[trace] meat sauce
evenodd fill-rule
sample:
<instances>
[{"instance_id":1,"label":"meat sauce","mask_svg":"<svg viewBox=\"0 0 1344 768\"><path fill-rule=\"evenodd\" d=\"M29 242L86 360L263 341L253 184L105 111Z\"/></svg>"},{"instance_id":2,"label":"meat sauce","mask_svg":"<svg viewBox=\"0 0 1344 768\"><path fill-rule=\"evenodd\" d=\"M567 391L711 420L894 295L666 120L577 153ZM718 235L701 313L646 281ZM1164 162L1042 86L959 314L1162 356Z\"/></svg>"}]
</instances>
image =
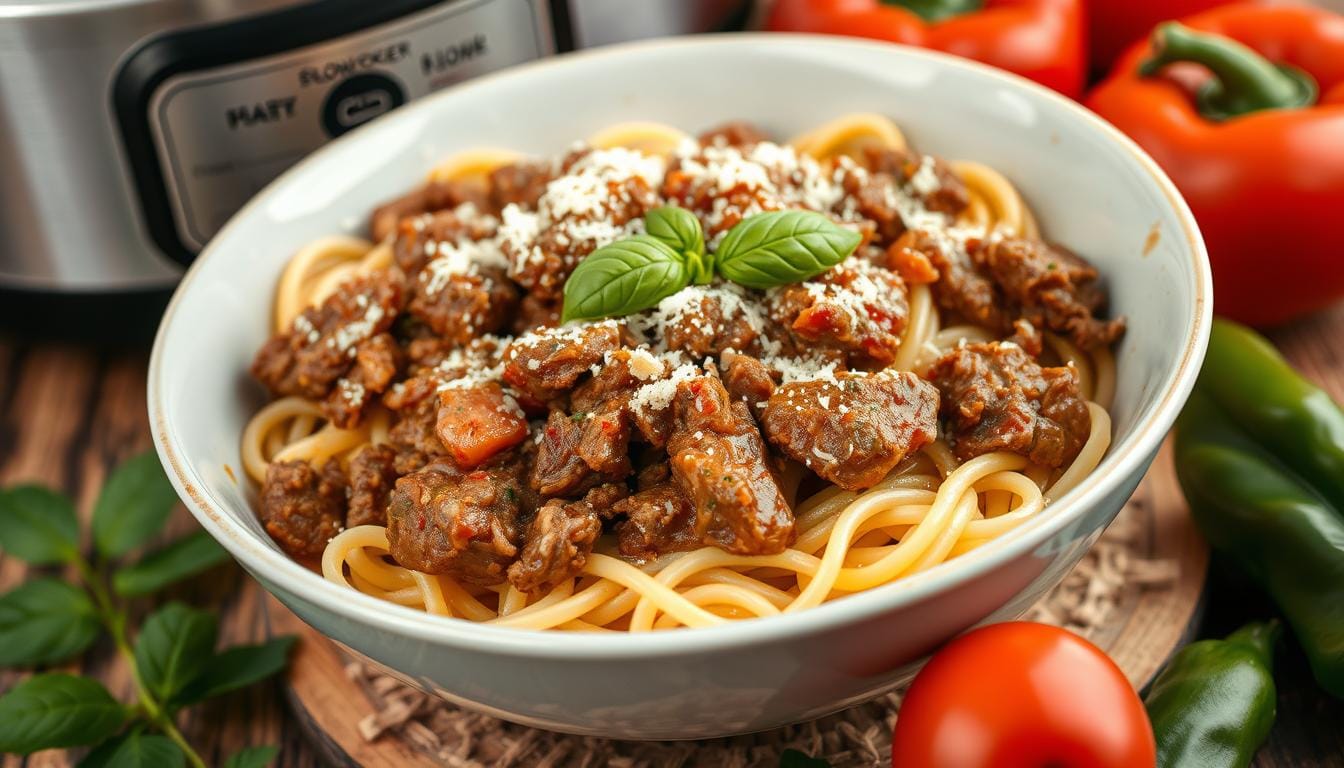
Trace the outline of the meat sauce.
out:
<instances>
[{"instance_id":1,"label":"meat sauce","mask_svg":"<svg viewBox=\"0 0 1344 768\"><path fill-rule=\"evenodd\" d=\"M681 146L667 162L625 150L577 149L554 163L527 161L495 170L484 185L435 181L375 210L370 233L393 244L393 266L345 283L261 347L251 372L275 397L295 395L317 401L330 424L356 428L377 408L391 415L386 439L364 447L345 463L273 462L261 490L260 516L270 536L295 557L314 558L344 526L386 524L392 558L405 567L489 586L507 581L530 595L543 594L580 572L600 537L610 533L622 556L639 561L707 545L746 555L782 552L796 537L786 469L800 465L821 479L851 491L873 487L905 458L942 435L961 459L1008 450L1047 467L1064 466L1078 454L1090 430L1090 415L1072 369L1043 361L1038 329L1055 332L1087 350L1112 343L1124 330L1123 319L1104 319L1105 297L1095 268L1057 245L981 234L956 241L928 224L950 228L969 200L966 189L941 161L911 153L879 150L825 167L769 140L751 125L734 122ZM562 287L577 263L593 249L642 231L642 215L668 203L699 215L710 247L737 221L763 211L803 208L824 212L865 237L855 254L815 279L763 292L725 283L689 287L636 316L558 325ZM985 326L1002 340L959 346L918 374L891 370L911 321L911 288L927 284L945 319Z\"/></svg>"}]
</instances>

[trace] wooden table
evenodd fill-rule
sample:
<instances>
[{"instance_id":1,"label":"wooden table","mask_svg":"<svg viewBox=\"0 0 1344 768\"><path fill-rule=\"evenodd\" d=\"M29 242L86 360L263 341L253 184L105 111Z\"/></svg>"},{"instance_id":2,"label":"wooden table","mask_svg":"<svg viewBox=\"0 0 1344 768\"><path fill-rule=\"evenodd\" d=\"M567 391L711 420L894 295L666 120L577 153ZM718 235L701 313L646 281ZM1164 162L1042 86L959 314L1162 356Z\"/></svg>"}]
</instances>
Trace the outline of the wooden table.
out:
<instances>
[{"instance_id":1,"label":"wooden table","mask_svg":"<svg viewBox=\"0 0 1344 768\"><path fill-rule=\"evenodd\" d=\"M130 311L96 308L91 326L101 338L95 342L52 339L52 308L0 299L0 419L0 485L32 480L65 489L86 513L110 465L150 446L143 394L148 342L162 297L149 298ZM1328 698L1314 686L1300 652L1294 649L1279 656L1279 712L1276 727L1255 765L1269 767L1344 765L1344 703ZM181 725L188 738L212 764L244 746L280 744L279 766L318 765L272 682L190 711ZM259 601L268 599L253 581L232 565L218 569L176 591L172 596L218 609L225 642L251 642L261 637ZM1275 340L1299 367L1344 402L1344 307L1274 334ZM1235 580L1222 576L1216 565L1202 635L1222 634L1248 619L1264 615L1270 608L1247 598ZM130 698L129 679L107 643L102 644L76 669L102 678L116 695ZM24 564L0 554L0 590L8 590L28 574ZM51 751L25 760L5 756L2 766L68 766L63 754ZM170 526L174 534L192 529L194 521L180 508ZM17 676L0 671L0 691L12 685ZM87 339L89 332L78 327L65 330ZM109 344L107 335L119 336L121 344Z\"/></svg>"}]
</instances>

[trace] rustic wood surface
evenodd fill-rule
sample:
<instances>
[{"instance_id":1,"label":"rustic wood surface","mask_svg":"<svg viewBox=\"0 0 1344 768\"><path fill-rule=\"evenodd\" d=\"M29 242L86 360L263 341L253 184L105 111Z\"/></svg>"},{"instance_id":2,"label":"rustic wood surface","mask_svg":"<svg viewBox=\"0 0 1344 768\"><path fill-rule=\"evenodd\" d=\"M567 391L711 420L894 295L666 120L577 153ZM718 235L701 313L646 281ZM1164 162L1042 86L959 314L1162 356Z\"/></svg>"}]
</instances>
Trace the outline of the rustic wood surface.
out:
<instances>
[{"instance_id":1,"label":"rustic wood surface","mask_svg":"<svg viewBox=\"0 0 1344 768\"><path fill-rule=\"evenodd\" d=\"M86 514L110 465L150 446L143 398L148 345L144 329L115 334L138 339L129 345L51 341L34 331L45 327L26 316L18 321L0 315L0 485L33 480L66 490ZM184 715L181 725L188 738L212 764L246 745L279 744L278 767L321 765L319 754L306 743L297 720L285 705L279 684L270 683L194 709ZM1267 768L1344 765L1344 703L1327 698L1315 687L1299 651L1291 649L1278 656L1279 709L1276 727L1254 764ZM218 610L224 642L252 642L266 635L264 592L231 564L215 570L176 590L171 596ZM1279 331L1272 336L1295 364L1344 402L1344 306L1331 312ZM1221 633L1268 610L1231 577L1222 577L1216 560L1201 636ZM102 678L116 695L130 697L129 679L108 643L101 643L85 660L69 668ZM23 759L12 756L0 758L2 767L71 765L61 752L47 752ZM0 591L12 588L28 575L25 565L0 553ZM191 530L195 523L180 508L171 523L169 536ZM20 675L0 671L0 690L8 689ZM103 329L124 322L124 315L99 316ZM139 616L152 606L140 605Z\"/></svg>"}]
</instances>

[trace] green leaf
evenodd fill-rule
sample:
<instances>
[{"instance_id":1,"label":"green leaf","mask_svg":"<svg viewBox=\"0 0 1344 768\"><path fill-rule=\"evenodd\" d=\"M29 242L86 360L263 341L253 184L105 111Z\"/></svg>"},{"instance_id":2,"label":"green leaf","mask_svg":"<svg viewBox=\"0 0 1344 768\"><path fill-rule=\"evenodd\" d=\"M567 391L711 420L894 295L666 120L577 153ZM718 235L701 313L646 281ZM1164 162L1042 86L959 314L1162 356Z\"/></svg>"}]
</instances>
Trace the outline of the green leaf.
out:
<instances>
[{"instance_id":1,"label":"green leaf","mask_svg":"<svg viewBox=\"0 0 1344 768\"><path fill-rule=\"evenodd\" d=\"M750 216L737 224L725 236L716 253L718 271L724 277L745 286L762 289L806 280L824 272L850 255L863 239L859 233L836 224L824 215L810 211L791 210L770 212Z\"/></svg>"},{"instance_id":2,"label":"green leaf","mask_svg":"<svg viewBox=\"0 0 1344 768\"><path fill-rule=\"evenodd\" d=\"M228 559L228 553L206 532L198 531L147 555L134 565L118 570L112 578L113 589L120 595L127 597L141 596L161 589L171 584L202 572Z\"/></svg>"},{"instance_id":3,"label":"green leaf","mask_svg":"<svg viewBox=\"0 0 1344 768\"><path fill-rule=\"evenodd\" d=\"M654 306L664 298L678 292L689 283L690 273L682 256L665 243L647 235L640 235L597 249L580 262L565 284L562 321L627 315Z\"/></svg>"},{"instance_id":4,"label":"green leaf","mask_svg":"<svg viewBox=\"0 0 1344 768\"><path fill-rule=\"evenodd\" d=\"M94 541L99 552L110 557L120 556L139 546L160 532L177 501L177 497L156 456L151 450L131 458L119 466L108 479L95 505L92 523Z\"/></svg>"},{"instance_id":5,"label":"green leaf","mask_svg":"<svg viewBox=\"0 0 1344 768\"><path fill-rule=\"evenodd\" d=\"M170 699L201 673L211 659L217 635L217 620L210 614L173 601L149 616L146 620L136 641L134 655L142 680L148 689L161 701Z\"/></svg>"},{"instance_id":6,"label":"green leaf","mask_svg":"<svg viewBox=\"0 0 1344 768\"><path fill-rule=\"evenodd\" d=\"M78 555L79 526L74 507L68 498L49 489L34 485L23 485L0 491L0 548L10 555L35 565L55 564L73 561Z\"/></svg>"},{"instance_id":7,"label":"green leaf","mask_svg":"<svg viewBox=\"0 0 1344 768\"><path fill-rule=\"evenodd\" d=\"M237 646L231 647L215 655L199 676L188 684L173 702L178 705L192 704L249 686L283 670L287 663L289 652L296 640L295 636L282 636L258 645Z\"/></svg>"},{"instance_id":8,"label":"green leaf","mask_svg":"<svg viewBox=\"0 0 1344 768\"><path fill-rule=\"evenodd\" d=\"M63 581L45 577L30 580L0 597L0 666L14 666L48 664L62 661L83 651L97 638L100 627L94 606L85 592Z\"/></svg>"},{"instance_id":9,"label":"green leaf","mask_svg":"<svg viewBox=\"0 0 1344 768\"><path fill-rule=\"evenodd\" d=\"M51 673L34 676L16 686L0 699L0 753L28 754L42 749L91 745L102 741L117 731L126 720L127 712L100 683L89 678L65 674Z\"/></svg>"},{"instance_id":10,"label":"green leaf","mask_svg":"<svg viewBox=\"0 0 1344 768\"><path fill-rule=\"evenodd\" d=\"M185 754L172 740L165 736L133 731L118 738L105 742L92 751L79 763L78 768L182 768L185 764Z\"/></svg>"},{"instance_id":11,"label":"green leaf","mask_svg":"<svg viewBox=\"0 0 1344 768\"><path fill-rule=\"evenodd\" d=\"M698 218L692 213L683 208L672 206L665 206L650 211L645 217L646 232L650 236L665 243L678 253L704 254L705 250L702 226Z\"/></svg>"},{"instance_id":12,"label":"green leaf","mask_svg":"<svg viewBox=\"0 0 1344 768\"><path fill-rule=\"evenodd\" d=\"M780 768L830 768L830 763L825 759L811 757L800 751L792 749L787 749L781 754L780 761Z\"/></svg>"},{"instance_id":13,"label":"green leaf","mask_svg":"<svg viewBox=\"0 0 1344 768\"><path fill-rule=\"evenodd\" d=\"M224 764L224 768L265 768L271 763L278 753L278 747L272 746L261 746L248 748L240 751L229 757Z\"/></svg>"}]
</instances>

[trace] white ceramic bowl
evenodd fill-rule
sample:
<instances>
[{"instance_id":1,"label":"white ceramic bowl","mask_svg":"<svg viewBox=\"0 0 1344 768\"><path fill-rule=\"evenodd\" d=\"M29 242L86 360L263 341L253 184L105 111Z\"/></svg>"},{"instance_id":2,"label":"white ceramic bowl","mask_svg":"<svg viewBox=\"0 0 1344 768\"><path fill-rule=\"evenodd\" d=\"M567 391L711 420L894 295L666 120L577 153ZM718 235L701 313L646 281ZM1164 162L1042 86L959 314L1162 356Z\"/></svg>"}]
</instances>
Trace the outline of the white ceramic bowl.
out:
<instances>
[{"instance_id":1,"label":"white ceramic bowl","mask_svg":"<svg viewBox=\"0 0 1344 768\"><path fill-rule=\"evenodd\" d=\"M1136 146L1075 103L1019 78L941 54L877 43L804 36L727 35L636 44L554 59L477 80L409 106L323 148L264 190L221 231L184 278L160 328L151 364L148 399L156 447L177 489L198 520L270 591L316 629L407 679L457 704L547 729L625 738L700 738L754 731L820 716L880 694L911 677L924 657L947 639L979 622L1014 618L1060 580L1120 509L1144 474L1188 393L1205 351L1211 311L1211 276L1196 224L1172 185ZM263 396L245 369L268 332L272 291L282 267L299 245L325 234L360 231L372 207L420 183L432 162L458 149L491 145L550 155L613 121L655 119L694 131L733 118L749 119L783 138L851 110L880 112L895 117L918 147L944 156L990 163L1019 185L1050 236L1088 256L1109 279L1113 310L1129 316L1129 330L1119 346L1113 449L1094 473L1042 515L986 546L905 580L796 614L710 628L625 636L508 630L426 615L336 586L288 558L267 538L250 504L255 491L229 477L226 465L240 475L239 437Z\"/></svg>"}]
</instances>

